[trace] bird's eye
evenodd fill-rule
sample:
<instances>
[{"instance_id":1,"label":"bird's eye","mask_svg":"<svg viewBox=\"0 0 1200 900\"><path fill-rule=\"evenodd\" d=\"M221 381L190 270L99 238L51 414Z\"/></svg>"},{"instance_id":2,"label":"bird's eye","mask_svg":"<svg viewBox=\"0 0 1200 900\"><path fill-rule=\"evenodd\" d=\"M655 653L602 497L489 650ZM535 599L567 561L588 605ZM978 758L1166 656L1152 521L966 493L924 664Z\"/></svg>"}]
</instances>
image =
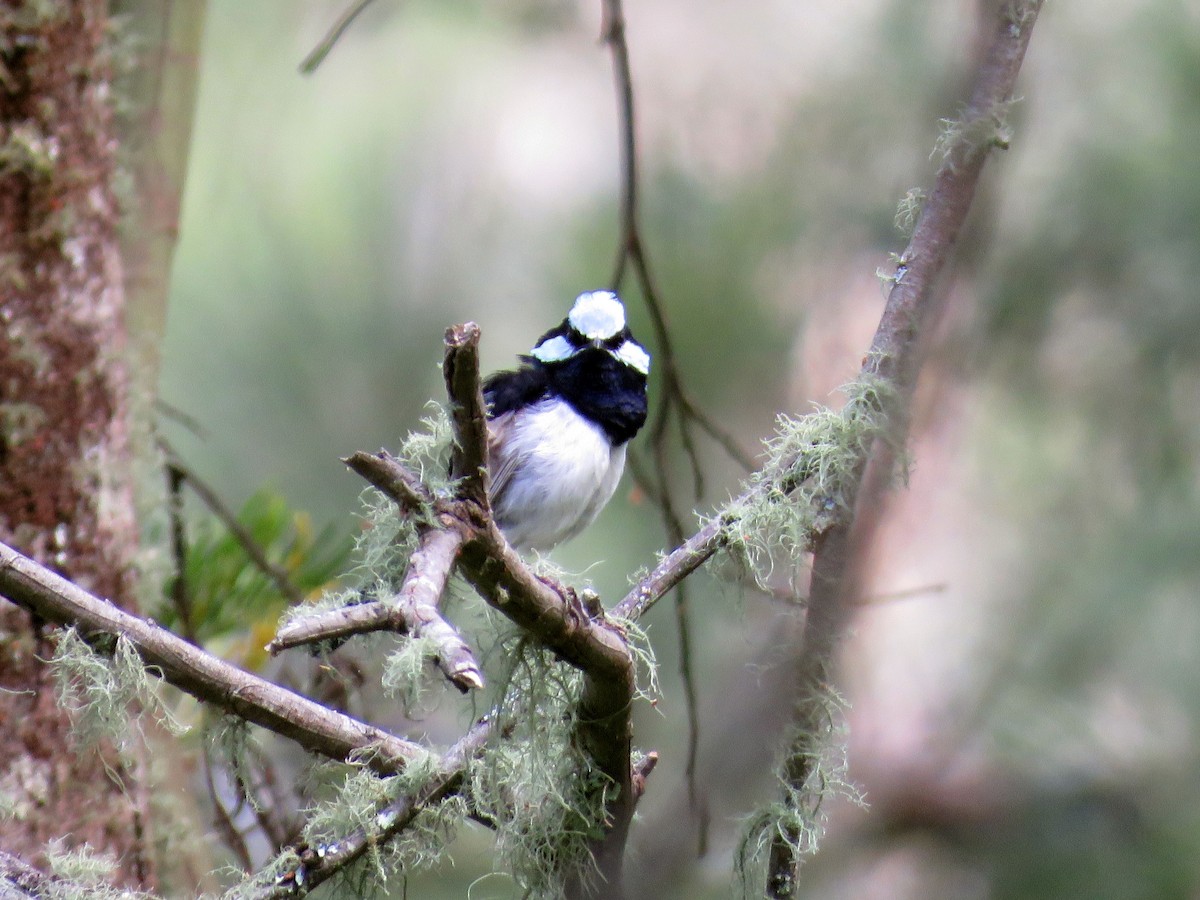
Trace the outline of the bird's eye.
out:
<instances>
[{"instance_id":1,"label":"bird's eye","mask_svg":"<svg viewBox=\"0 0 1200 900\"><path fill-rule=\"evenodd\" d=\"M602 346L605 349L615 354L621 345L631 338L631 334L626 327L623 331L603 341Z\"/></svg>"}]
</instances>

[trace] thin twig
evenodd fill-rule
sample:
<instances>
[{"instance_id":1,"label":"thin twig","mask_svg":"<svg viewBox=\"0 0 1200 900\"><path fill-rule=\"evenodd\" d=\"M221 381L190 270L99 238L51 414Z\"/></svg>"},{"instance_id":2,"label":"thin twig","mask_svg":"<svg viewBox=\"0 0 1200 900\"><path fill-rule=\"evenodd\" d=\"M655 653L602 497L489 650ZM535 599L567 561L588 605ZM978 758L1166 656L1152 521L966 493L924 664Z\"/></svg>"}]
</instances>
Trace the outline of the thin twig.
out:
<instances>
[{"instance_id":1,"label":"thin twig","mask_svg":"<svg viewBox=\"0 0 1200 900\"><path fill-rule=\"evenodd\" d=\"M167 466L168 495L167 504L170 523L172 557L175 573L171 586L170 595L180 622L180 630L184 638L198 645L197 633L192 616L192 606L186 571L188 551L186 527L183 512L182 488L185 480L184 474L175 467Z\"/></svg>"},{"instance_id":2,"label":"thin twig","mask_svg":"<svg viewBox=\"0 0 1200 900\"><path fill-rule=\"evenodd\" d=\"M232 853L243 870L248 871L252 868L251 856L245 839L237 827L219 794L213 774L213 764L208 740L203 740L202 745L202 763L206 788L213 810L215 823L223 844Z\"/></svg>"},{"instance_id":3,"label":"thin twig","mask_svg":"<svg viewBox=\"0 0 1200 900\"><path fill-rule=\"evenodd\" d=\"M691 473L694 498L698 500L704 493L704 476L692 428L698 426L749 471L748 457L737 448L736 441L701 411L685 391L663 306L650 270L650 264L639 228L638 199L639 186L634 91L622 0L602 0L602 39L611 51L618 110L621 175L620 234L612 281L613 289L618 292L628 266L631 262L653 326L657 348L657 369L662 372L658 411L647 432L653 464L653 479L639 466L633 467L634 478L659 507L671 546L682 544L686 530L674 499L667 456L668 426L674 417L678 422L680 441ZM680 673L684 686L688 733L687 789L692 809L698 820L698 851L702 856L706 850L707 812L695 777L700 729L686 593L681 589L676 595L675 618L680 654Z\"/></svg>"},{"instance_id":4,"label":"thin twig","mask_svg":"<svg viewBox=\"0 0 1200 900\"><path fill-rule=\"evenodd\" d=\"M282 595L293 605L304 603L304 596L292 581L287 571L269 560L264 550L251 533L209 485L201 479L167 448L168 459L166 464L172 480L178 480L187 485L198 498L226 527L254 565L270 578Z\"/></svg>"},{"instance_id":5,"label":"thin twig","mask_svg":"<svg viewBox=\"0 0 1200 900\"><path fill-rule=\"evenodd\" d=\"M299 66L299 71L305 75L310 75L317 69L358 15L370 4L373 0L356 0L356 2L344 12L313 50L308 54Z\"/></svg>"}]
</instances>

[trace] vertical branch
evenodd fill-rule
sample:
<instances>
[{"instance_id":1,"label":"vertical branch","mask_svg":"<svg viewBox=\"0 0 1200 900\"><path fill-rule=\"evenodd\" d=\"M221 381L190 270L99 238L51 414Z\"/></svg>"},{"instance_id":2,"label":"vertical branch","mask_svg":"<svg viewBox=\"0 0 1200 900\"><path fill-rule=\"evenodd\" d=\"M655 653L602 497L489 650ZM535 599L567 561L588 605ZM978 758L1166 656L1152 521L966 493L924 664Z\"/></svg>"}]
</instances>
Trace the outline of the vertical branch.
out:
<instances>
[{"instance_id":1,"label":"vertical branch","mask_svg":"<svg viewBox=\"0 0 1200 900\"><path fill-rule=\"evenodd\" d=\"M451 418L455 438L451 459L451 476L460 481L457 493L461 498L468 499L486 508L488 483L487 460L487 423L480 381L478 347L480 331L474 322L448 328L445 335L446 350L443 366L444 377L451 402Z\"/></svg>"},{"instance_id":2,"label":"vertical branch","mask_svg":"<svg viewBox=\"0 0 1200 900\"><path fill-rule=\"evenodd\" d=\"M167 502L170 527L170 539L173 563L175 572L170 591L172 602L179 619L180 631L183 637L194 644L198 644L197 633L193 619L192 599L187 581L186 571L188 548L186 525L184 519L182 489L185 479L184 473L176 467L166 466L168 488Z\"/></svg>"},{"instance_id":3,"label":"vertical branch","mask_svg":"<svg viewBox=\"0 0 1200 900\"><path fill-rule=\"evenodd\" d=\"M882 413L897 438L903 435L920 360L921 342L929 331L935 310L935 287L965 221L988 153L994 147L1007 147L1004 118L1042 0L1012 0L1003 4L988 52L981 65L970 101L959 121L947 131L948 138L934 188L899 263L888 299L862 371L864 375L888 380L896 389L884 399ZM804 793L815 762L811 741L822 729L829 671L848 620L855 589L854 549L865 535L856 532L854 514L832 526L815 541L811 587L794 711L795 739L784 760L785 806ZM771 841L766 894L774 900L795 897L801 856L798 835L785 826ZM849 509L855 510L856 501L873 499L891 474L891 459L886 447L879 447L872 457L877 463L868 475L868 456L858 459L842 485Z\"/></svg>"}]
</instances>

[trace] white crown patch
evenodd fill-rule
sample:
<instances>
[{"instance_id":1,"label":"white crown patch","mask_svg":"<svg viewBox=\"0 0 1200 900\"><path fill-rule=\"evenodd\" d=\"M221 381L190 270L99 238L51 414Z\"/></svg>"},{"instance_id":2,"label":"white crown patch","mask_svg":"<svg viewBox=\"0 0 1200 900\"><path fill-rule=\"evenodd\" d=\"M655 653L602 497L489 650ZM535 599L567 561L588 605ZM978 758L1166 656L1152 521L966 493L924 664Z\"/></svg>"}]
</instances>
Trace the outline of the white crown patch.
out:
<instances>
[{"instance_id":1,"label":"white crown patch","mask_svg":"<svg viewBox=\"0 0 1200 900\"><path fill-rule=\"evenodd\" d=\"M576 300L568 317L569 324L587 339L603 341L613 337L621 332L625 327L625 312L622 303L612 291L595 291L581 294Z\"/></svg>"}]
</instances>

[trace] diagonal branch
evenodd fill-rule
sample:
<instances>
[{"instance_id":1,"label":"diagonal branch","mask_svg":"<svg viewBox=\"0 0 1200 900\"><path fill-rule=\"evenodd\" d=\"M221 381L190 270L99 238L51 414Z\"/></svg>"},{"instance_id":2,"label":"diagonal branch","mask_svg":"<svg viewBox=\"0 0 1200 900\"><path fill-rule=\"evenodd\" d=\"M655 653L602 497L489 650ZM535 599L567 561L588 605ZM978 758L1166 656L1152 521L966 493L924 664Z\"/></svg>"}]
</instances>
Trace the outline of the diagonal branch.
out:
<instances>
[{"instance_id":1,"label":"diagonal branch","mask_svg":"<svg viewBox=\"0 0 1200 900\"><path fill-rule=\"evenodd\" d=\"M305 75L311 75L323 62L335 45L362 11L370 4L373 0L357 0L341 14L335 23L311 52L304 58L299 67L299 71Z\"/></svg>"},{"instance_id":2,"label":"diagonal branch","mask_svg":"<svg viewBox=\"0 0 1200 900\"><path fill-rule=\"evenodd\" d=\"M460 529L450 528L428 528L421 535L419 545L412 555L402 588L393 599L351 605L323 613L305 616L281 627L266 649L273 655L286 649L320 641L342 639L358 634L387 630L418 639L429 639L434 645L436 662L449 681L462 692L484 687L482 671L471 650L459 633L439 612L438 604L464 536Z\"/></svg>"},{"instance_id":3,"label":"diagonal branch","mask_svg":"<svg viewBox=\"0 0 1200 900\"><path fill-rule=\"evenodd\" d=\"M409 762L426 755L421 747L328 708L240 669L204 651L151 622L125 612L68 581L11 548L0 543L0 594L50 623L76 627L85 638L122 637L128 640L151 672L186 693L295 742L307 750L340 761L362 755L371 767L387 775L402 770Z\"/></svg>"},{"instance_id":4,"label":"diagonal branch","mask_svg":"<svg viewBox=\"0 0 1200 900\"><path fill-rule=\"evenodd\" d=\"M385 494L407 512L415 515L436 507L436 499L433 493L419 478L385 450L381 450L373 457L385 461L387 465L382 468L373 467L370 463L372 455L359 451L346 458L342 462ZM380 482L374 481L371 473L378 471L386 476Z\"/></svg>"},{"instance_id":5,"label":"diagonal branch","mask_svg":"<svg viewBox=\"0 0 1200 900\"><path fill-rule=\"evenodd\" d=\"M374 829L359 829L331 844L299 850L300 864L277 883L256 896L266 899L304 896L361 858L372 849L393 839L410 826L420 812L459 792L462 786L468 766L480 753L492 734L492 723L486 717L470 729L465 736L443 754L439 761L436 774L413 793L399 797L381 806L373 817Z\"/></svg>"},{"instance_id":6,"label":"diagonal branch","mask_svg":"<svg viewBox=\"0 0 1200 900\"><path fill-rule=\"evenodd\" d=\"M170 447L163 444L167 455L167 471L172 484L186 484L201 501L225 526L255 566L270 578L282 595L293 605L301 604L304 599L301 592L292 581L286 570L270 561L262 547L233 511L227 507L213 489L182 462ZM182 568L178 577L183 578Z\"/></svg>"},{"instance_id":7,"label":"diagonal branch","mask_svg":"<svg viewBox=\"0 0 1200 900\"><path fill-rule=\"evenodd\" d=\"M998 117L1010 99L1042 0L1013 0L1002 5L991 45L978 73L975 88L957 127L958 138L948 149L927 202L895 274L891 291L863 368L863 375L889 380L896 389L884 399L882 411L898 439L903 434L920 361L920 351L936 311L935 288L967 216L985 160L993 147L1002 145ZM820 534L814 548L813 569L795 705L796 739L784 760L785 800L803 790L813 769L812 736L822 728L820 717L834 655L848 622L856 577L854 548L863 535L855 533L853 515ZM798 836L785 831L773 837L768 865L767 895L772 898L795 897L800 857ZM842 486L848 508L855 509L855 499L876 497L878 486L890 476L891 453L880 443L874 455L880 463L867 484L869 458L865 453L847 475Z\"/></svg>"}]
</instances>

